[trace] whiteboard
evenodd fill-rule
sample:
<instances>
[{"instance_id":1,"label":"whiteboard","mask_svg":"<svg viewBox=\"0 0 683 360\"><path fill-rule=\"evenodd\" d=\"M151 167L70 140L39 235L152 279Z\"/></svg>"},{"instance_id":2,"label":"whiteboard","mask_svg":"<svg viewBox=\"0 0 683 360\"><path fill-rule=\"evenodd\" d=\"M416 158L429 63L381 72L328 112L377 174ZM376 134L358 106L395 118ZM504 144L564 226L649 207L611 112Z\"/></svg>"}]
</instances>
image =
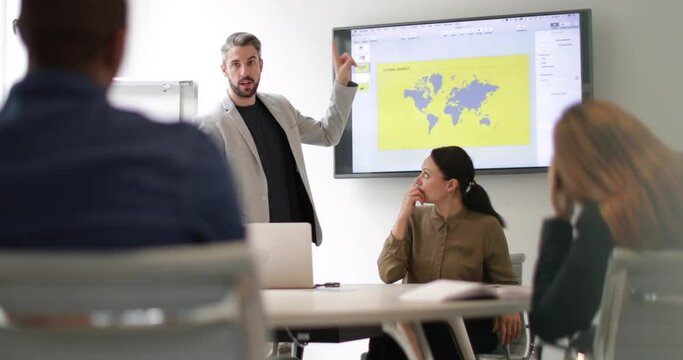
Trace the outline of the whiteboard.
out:
<instances>
[{"instance_id":1,"label":"whiteboard","mask_svg":"<svg viewBox=\"0 0 683 360\"><path fill-rule=\"evenodd\" d=\"M196 82L189 80L157 81L145 81L121 78L115 78L108 91L108 99L114 107L139 112L156 122L170 123L182 121L191 121L197 113L198 103L198 91Z\"/></svg>"}]
</instances>

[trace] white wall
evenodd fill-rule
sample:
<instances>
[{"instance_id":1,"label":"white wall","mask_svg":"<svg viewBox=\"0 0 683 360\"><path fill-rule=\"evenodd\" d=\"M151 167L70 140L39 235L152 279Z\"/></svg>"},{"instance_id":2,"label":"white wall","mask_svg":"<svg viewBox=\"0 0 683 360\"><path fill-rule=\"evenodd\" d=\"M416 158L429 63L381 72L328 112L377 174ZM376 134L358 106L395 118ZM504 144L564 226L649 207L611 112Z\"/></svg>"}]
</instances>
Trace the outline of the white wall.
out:
<instances>
[{"instance_id":1,"label":"white wall","mask_svg":"<svg viewBox=\"0 0 683 360\"><path fill-rule=\"evenodd\" d=\"M4 88L5 80L5 57L4 55L6 52L5 46L6 42L6 35L7 28L6 9L7 5L4 0L0 2L0 104L2 104L5 97L5 86ZM11 27L11 21L10 24Z\"/></svg>"},{"instance_id":2,"label":"white wall","mask_svg":"<svg viewBox=\"0 0 683 360\"><path fill-rule=\"evenodd\" d=\"M2 21L4 33L0 33L1 38L0 43L2 52L0 55L0 64L3 65L0 72L0 78L3 82L0 85L0 104L4 104L5 98L8 95L11 85L21 78L25 73L27 65L27 58L25 49L21 43L19 36L14 34L12 28L13 20L18 17L20 4L19 0L1 0L0 7L4 11L1 22Z\"/></svg>"},{"instance_id":3,"label":"white wall","mask_svg":"<svg viewBox=\"0 0 683 360\"><path fill-rule=\"evenodd\" d=\"M604 0L600 1L578 0L547 1L529 0L432 0L425 2L410 0L348 0L342 1L300 0L258 0L247 2L216 0L131 0L131 30L127 57L119 76L143 79L191 79L199 82L199 111L207 111L225 92L227 84L220 72L220 44L233 31L250 31L262 39L265 66L260 90L285 94L299 110L314 117L322 115L327 104L332 78L330 47L332 27L353 25L581 8L593 8L595 96L615 101L640 118L663 139L677 150L683 150L683 121L676 105L683 97L683 50L680 45L683 23L679 18L683 10L683 3L677 0ZM339 281L343 283L378 282L375 261L382 243L392 224L409 179L371 179L335 180L332 176L332 149L306 146L304 150L314 196L325 235L323 245L314 252L316 281ZM545 174L481 176L477 179L488 191L496 208L508 221L507 238L512 252L525 252L524 282L528 284L536 258L537 241L541 220L551 213ZM307 350L307 359L356 358L364 342L341 346L317 345ZM7 83L21 76L21 70L8 66ZM10 11L18 0L9 0L7 19L16 16Z\"/></svg>"},{"instance_id":4,"label":"white wall","mask_svg":"<svg viewBox=\"0 0 683 360\"><path fill-rule=\"evenodd\" d=\"M144 78L187 78L199 81L200 112L208 110L225 92L226 82L219 72L219 47L225 37L233 31L244 30L257 34L263 42L264 71L260 90L286 94L292 103L304 113L319 116L325 109L332 77L330 43L332 27L376 23L576 8L593 7L595 95L616 101L641 118L667 142L678 149L683 149L678 140L683 131L673 106L683 93L680 89L682 49L672 44L675 34L681 34L683 27L674 14L683 8L678 1L656 1L645 6L640 0L572 1L546 1L469 0L463 1L431 0L428 6L416 7L415 2L406 0L376 1L353 0L342 2L299 0L273 0L238 3L224 1L132 0L131 33L127 58L120 76ZM375 260L383 240L391 226L408 179L373 179L335 180L332 176L332 149L306 146L305 152L315 199L325 235L323 246L315 250L315 271L317 281L378 282ZM551 213L544 174L528 175L482 176L479 180L489 192L497 209L508 219L509 226L506 232L512 252L526 252L525 280L528 284L535 259L537 238L542 218Z\"/></svg>"}]
</instances>

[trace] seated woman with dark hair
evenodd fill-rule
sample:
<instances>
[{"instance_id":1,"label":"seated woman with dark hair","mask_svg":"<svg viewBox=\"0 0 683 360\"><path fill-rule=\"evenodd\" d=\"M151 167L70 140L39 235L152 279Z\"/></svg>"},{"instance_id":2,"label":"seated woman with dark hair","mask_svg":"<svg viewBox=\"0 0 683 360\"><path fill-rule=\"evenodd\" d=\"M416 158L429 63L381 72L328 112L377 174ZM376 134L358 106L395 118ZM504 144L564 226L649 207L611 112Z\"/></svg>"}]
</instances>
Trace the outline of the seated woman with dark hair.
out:
<instances>
[{"instance_id":1,"label":"seated woman with dark hair","mask_svg":"<svg viewBox=\"0 0 683 360\"><path fill-rule=\"evenodd\" d=\"M381 279L388 284L401 280L408 283L424 283L439 279L451 279L502 284L517 284L513 273L506 241L503 231L504 220L493 208L486 192L474 179L474 166L468 154L461 147L451 146L434 149L422 165L422 172L407 191L397 219L385 243L378 260L378 266ZM520 314L511 314L492 319L471 320L465 321L469 337L475 353L491 352L498 344L497 331L503 343L508 343L519 335L521 324ZM447 324L439 322L424 324L424 329L435 359L456 359L459 354ZM393 339L386 336L371 339L368 359L401 359L406 357ZM416 202L433 204L433 206L416 206Z\"/></svg>"}]
</instances>

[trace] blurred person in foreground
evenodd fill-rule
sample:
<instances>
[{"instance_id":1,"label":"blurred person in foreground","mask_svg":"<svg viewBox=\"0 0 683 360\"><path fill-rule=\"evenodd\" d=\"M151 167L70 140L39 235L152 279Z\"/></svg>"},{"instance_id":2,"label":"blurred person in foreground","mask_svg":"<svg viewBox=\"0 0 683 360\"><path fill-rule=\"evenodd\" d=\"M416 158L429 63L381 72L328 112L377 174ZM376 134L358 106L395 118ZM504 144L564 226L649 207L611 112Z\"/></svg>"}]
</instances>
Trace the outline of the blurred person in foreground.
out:
<instances>
[{"instance_id":1,"label":"blurred person in foreground","mask_svg":"<svg viewBox=\"0 0 683 360\"><path fill-rule=\"evenodd\" d=\"M549 342L581 332L574 345L580 350L589 351L593 338L590 326L600 304L608 261L615 246L639 250L683 247L683 159L654 136L643 124L614 104L603 100L590 100L567 109L561 117L554 130L554 160L549 173L552 204L556 215L543 223L539 255L534 277L534 289L530 314L530 328L545 341ZM575 205L582 208L575 222L572 221Z\"/></svg>"},{"instance_id":2,"label":"blurred person in foreground","mask_svg":"<svg viewBox=\"0 0 683 360\"><path fill-rule=\"evenodd\" d=\"M184 123L168 124L155 123L138 114L113 108L107 100L106 92L122 61L126 39L127 3L123 0L23 0L17 25L19 34L28 51L28 74L12 88L0 117L0 248L64 249L93 249L100 250L243 239L244 232L232 179L219 152L207 136L193 126Z\"/></svg>"}]
</instances>

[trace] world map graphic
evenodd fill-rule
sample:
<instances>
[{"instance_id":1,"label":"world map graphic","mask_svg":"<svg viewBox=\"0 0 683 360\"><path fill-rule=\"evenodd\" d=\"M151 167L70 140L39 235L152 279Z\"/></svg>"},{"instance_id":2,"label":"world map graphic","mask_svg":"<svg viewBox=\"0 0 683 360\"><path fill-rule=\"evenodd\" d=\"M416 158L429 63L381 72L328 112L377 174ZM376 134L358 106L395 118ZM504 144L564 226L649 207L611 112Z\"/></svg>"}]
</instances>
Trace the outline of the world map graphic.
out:
<instances>
[{"instance_id":1,"label":"world map graphic","mask_svg":"<svg viewBox=\"0 0 683 360\"><path fill-rule=\"evenodd\" d=\"M477 79L467 82L461 87L453 87L448 91L443 91L443 74L436 73L423 77L417 81L414 87L403 91L403 96L412 99L415 107L419 111L425 114L425 118L429 125L428 130L431 134L432 129L438 124L441 119L445 117L450 118L450 122L453 126L457 126L460 122L463 111L473 111L479 118L479 124L483 126L491 126L491 121L490 116L481 110L482 104L500 88L499 86L481 81ZM446 97L446 106L440 109L432 107L435 97Z\"/></svg>"},{"instance_id":2,"label":"world map graphic","mask_svg":"<svg viewBox=\"0 0 683 360\"><path fill-rule=\"evenodd\" d=\"M421 61L382 63L377 66L377 147L383 150L425 149L451 145L467 147L492 146L504 146L529 143L531 139L529 60L528 55L508 55L504 56L461 58Z\"/></svg>"}]
</instances>

